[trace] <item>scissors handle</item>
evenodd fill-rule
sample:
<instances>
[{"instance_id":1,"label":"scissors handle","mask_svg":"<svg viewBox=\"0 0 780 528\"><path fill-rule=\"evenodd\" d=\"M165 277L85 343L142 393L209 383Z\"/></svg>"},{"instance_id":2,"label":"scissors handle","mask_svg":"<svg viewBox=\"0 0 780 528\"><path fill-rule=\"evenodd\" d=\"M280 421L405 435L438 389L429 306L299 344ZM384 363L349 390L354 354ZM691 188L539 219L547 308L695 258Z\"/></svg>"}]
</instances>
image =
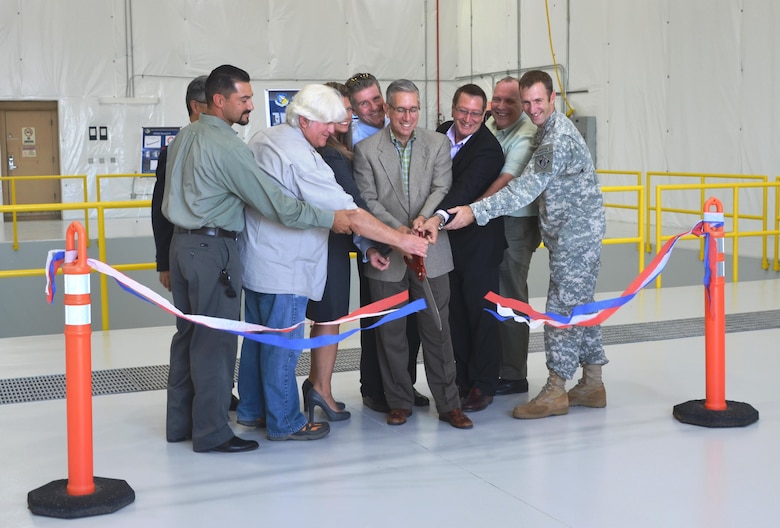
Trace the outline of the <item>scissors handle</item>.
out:
<instances>
[{"instance_id":1,"label":"scissors handle","mask_svg":"<svg viewBox=\"0 0 780 528\"><path fill-rule=\"evenodd\" d=\"M422 256L414 255L411 258L404 256L404 260L406 264L415 274L419 281L423 281L427 275L426 269L424 263L424 259ZM424 237L424 233L418 233L418 236Z\"/></svg>"}]
</instances>

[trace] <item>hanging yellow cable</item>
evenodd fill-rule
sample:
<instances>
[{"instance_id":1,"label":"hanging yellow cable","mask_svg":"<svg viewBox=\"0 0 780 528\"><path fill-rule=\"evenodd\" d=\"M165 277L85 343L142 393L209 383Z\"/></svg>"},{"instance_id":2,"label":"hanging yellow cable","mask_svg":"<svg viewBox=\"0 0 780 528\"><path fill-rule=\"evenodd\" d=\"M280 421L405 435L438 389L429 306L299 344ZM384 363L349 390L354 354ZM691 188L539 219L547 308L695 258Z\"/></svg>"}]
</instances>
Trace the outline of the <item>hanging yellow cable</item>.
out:
<instances>
[{"instance_id":1,"label":"hanging yellow cable","mask_svg":"<svg viewBox=\"0 0 780 528\"><path fill-rule=\"evenodd\" d=\"M561 95L567 108L565 115L570 118L575 112L574 108L570 105L560 78L557 61L555 55L551 30L551 26L548 0L545 0L546 17L547 19L548 36L554 69L555 71L557 81L561 91Z\"/></svg>"}]
</instances>

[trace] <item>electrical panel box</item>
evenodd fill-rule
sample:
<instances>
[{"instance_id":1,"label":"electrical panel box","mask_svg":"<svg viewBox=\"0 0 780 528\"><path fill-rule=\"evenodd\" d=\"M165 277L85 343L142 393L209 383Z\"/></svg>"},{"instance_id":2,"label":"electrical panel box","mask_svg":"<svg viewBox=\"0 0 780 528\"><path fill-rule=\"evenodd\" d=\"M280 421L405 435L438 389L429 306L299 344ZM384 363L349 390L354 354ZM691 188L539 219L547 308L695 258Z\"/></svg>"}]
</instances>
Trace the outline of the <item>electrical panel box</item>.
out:
<instances>
[{"instance_id":1,"label":"electrical panel box","mask_svg":"<svg viewBox=\"0 0 780 528\"><path fill-rule=\"evenodd\" d=\"M573 116L570 119L582 135L589 150L590 151L594 167L598 167L596 154L597 150L596 116Z\"/></svg>"}]
</instances>

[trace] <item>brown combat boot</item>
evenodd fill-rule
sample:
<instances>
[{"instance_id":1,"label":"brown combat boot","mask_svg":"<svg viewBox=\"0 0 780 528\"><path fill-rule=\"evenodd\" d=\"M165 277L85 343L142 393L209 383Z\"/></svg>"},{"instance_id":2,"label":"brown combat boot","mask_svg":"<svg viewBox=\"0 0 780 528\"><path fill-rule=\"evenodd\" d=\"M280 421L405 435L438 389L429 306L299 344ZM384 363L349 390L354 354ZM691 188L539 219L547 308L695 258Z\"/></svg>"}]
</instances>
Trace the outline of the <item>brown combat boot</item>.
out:
<instances>
[{"instance_id":1,"label":"brown combat boot","mask_svg":"<svg viewBox=\"0 0 780 528\"><path fill-rule=\"evenodd\" d=\"M581 406L597 408L602 408L606 406L606 392L602 380L602 365L587 364L583 366L583 377L578 381L577 385L568 392L569 406Z\"/></svg>"},{"instance_id":2,"label":"brown combat boot","mask_svg":"<svg viewBox=\"0 0 780 528\"><path fill-rule=\"evenodd\" d=\"M515 407L513 411L513 417L517 419L534 419L557 415L562 415L567 414L569 405L568 398L565 388L565 379L550 369L548 380L538 395L526 404Z\"/></svg>"}]
</instances>

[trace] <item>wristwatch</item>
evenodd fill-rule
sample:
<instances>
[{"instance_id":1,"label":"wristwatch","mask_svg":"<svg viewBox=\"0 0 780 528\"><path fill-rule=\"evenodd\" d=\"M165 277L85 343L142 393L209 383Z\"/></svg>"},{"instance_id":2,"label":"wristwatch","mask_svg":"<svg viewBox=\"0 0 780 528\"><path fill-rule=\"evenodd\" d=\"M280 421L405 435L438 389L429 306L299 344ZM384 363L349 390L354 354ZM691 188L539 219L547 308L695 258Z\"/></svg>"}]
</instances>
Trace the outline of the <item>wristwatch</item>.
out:
<instances>
[{"instance_id":1,"label":"wristwatch","mask_svg":"<svg viewBox=\"0 0 780 528\"><path fill-rule=\"evenodd\" d=\"M445 218L440 214L439 213L435 213L435 217L436 215L438 217L440 221L439 222L438 229L439 231L443 230L446 222Z\"/></svg>"}]
</instances>

